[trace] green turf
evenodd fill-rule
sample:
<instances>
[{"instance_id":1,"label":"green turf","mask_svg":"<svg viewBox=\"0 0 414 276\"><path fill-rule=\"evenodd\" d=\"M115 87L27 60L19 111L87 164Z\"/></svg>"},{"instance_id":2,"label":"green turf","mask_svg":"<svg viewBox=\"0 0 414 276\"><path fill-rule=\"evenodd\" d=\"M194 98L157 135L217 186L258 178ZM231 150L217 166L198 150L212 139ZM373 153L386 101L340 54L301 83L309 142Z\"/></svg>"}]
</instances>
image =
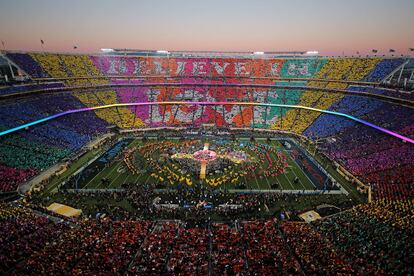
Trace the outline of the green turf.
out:
<instances>
[{"instance_id":1,"label":"green turf","mask_svg":"<svg viewBox=\"0 0 414 276\"><path fill-rule=\"evenodd\" d=\"M73 163L69 166L67 170L59 176L56 176L52 177L49 184L43 191L45 194L53 192L57 190L57 186L66 178L71 175L85 164L99 154L103 152L103 148L97 148L99 149L94 149L88 152Z\"/></svg>"},{"instance_id":2,"label":"green turf","mask_svg":"<svg viewBox=\"0 0 414 276\"><path fill-rule=\"evenodd\" d=\"M291 157L278 141L272 141L271 145L285 152L289 166L286 170L286 172L281 174L276 177L255 177L247 179L245 176L240 178L241 183L245 183L247 190L272 190L271 185L274 183L278 183L283 190L313 190L314 186L311 181ZM157 185L158 181L150 176L151 173L147 173L135 175L129 172L121 158L117 158L120 160L114 162L108 167L99 172L96 176L83 186L84 189L116 189L121 187L125 183L134 183L138 185L152 184ZM235 189L235 184L228 183L220 186L217 188L230 190ZM137 139L128 145L129 148L142 146L143 142ZM100 179L105 178L109 179L109 184L104 184ZM297 176L299 179L299 184L294 184L294 180ZM194 178L193 184L198 186L198 180ZM275 161L277 157L271 154L271 158ZM246 150L248 154L253 154L250 150ZM263 160L264 165L267 165L267 160ZM263 141L262 143L267 143Z\"/></svg>"}]
</instances>

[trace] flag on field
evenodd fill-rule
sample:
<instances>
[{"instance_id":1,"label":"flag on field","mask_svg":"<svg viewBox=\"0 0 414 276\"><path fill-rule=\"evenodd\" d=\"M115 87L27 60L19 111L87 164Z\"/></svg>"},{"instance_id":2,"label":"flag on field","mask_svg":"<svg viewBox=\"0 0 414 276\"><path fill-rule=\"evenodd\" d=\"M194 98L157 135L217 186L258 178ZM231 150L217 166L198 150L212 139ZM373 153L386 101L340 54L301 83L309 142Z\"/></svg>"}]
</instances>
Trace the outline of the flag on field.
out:
<instances>
[{"instance_id":1,"label":"flag on field","mask_svg":"<svg viewBox=\"0 0 414 276\"><path fill-rule=\"evenodd\" d=\"M373 54L374 53L377 53L379 51L376 49L372 49Z\"/></svg>"}]
</instances>

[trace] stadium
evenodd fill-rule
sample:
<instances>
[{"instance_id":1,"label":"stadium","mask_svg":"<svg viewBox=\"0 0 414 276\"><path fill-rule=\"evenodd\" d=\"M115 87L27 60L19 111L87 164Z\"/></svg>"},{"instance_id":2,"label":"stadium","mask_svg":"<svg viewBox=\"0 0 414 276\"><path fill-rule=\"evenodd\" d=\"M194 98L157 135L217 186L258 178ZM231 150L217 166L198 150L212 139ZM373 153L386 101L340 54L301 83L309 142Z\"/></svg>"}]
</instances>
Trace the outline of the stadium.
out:
<instances>
[{"instance_id":1,"label":"stadium","mask_svg":"<svg viewBox=\"0 0 414 276\"><path fill-rule=\"evenodd\" d=\"M4 275L352 275L411 275L414 271L414 200L414 59L391 52L386 55L323 56L313 51L262 52L137 50L105 48L93 53L4 50L0 52L0 261L0 272Z\"/></svg>"}]
</instances>

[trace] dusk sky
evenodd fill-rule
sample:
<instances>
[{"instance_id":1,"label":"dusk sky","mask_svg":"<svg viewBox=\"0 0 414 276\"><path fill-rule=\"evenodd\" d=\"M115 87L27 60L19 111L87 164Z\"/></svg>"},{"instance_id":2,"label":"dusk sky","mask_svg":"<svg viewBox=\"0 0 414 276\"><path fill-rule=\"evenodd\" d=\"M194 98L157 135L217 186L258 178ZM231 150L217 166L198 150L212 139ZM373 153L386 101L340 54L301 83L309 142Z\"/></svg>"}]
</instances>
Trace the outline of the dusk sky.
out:
<instances>
[{"instance_id":1,"label":"dusk sky","mask_svg":"<svg viewBox=\"0 0 414 276\"><path fill-rule=\"evenodd\" d=\"M45 40L44 51L73 51L73 45L78 46L77 52L97 52L101 48L120 48L178 50L257 51L317 50L323 55L351 55L358 51L362 54L368 53L372 49L376 49L385 54L391 47L399 53L408 54L408 48L414 48L414 0L237 0L96 0L0 0L0 40L5 41L5 48L11 50L41 50L40 39Z\"/></svg>"}]
</instances>

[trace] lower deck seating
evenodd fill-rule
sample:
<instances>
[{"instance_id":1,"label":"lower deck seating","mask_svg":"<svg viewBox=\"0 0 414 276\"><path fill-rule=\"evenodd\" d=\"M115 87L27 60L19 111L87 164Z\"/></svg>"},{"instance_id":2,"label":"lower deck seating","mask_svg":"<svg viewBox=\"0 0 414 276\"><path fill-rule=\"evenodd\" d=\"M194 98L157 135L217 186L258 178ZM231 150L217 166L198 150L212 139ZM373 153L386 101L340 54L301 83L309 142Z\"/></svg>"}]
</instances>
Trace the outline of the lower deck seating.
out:
<instances>
[{"instance_id":1,"label":"lower deck seating","mask_svg":"<svg viewBox=\"0 0 414 276\"><path fill-rule=\"evenodd\" d=\"M271 220L230 221L226 223L203 223L175 221L165 221L153 222L143 220L113 221L108 218L57 223L22 206L4 204L0 205L0 261L0 272L7 273L31 275L65 273L77 275L82 274L114 274L125 273L139 275L151 275L160 273L167 275L210 275L259 273L264 275L273 274L279 275L290 274L388 274L413 274L413 230L411 226L414 207L411 201L397 201L381 200L368 204L360 205L352 209L312 223L294 222Z\"/></svg>"}]
</instances>

